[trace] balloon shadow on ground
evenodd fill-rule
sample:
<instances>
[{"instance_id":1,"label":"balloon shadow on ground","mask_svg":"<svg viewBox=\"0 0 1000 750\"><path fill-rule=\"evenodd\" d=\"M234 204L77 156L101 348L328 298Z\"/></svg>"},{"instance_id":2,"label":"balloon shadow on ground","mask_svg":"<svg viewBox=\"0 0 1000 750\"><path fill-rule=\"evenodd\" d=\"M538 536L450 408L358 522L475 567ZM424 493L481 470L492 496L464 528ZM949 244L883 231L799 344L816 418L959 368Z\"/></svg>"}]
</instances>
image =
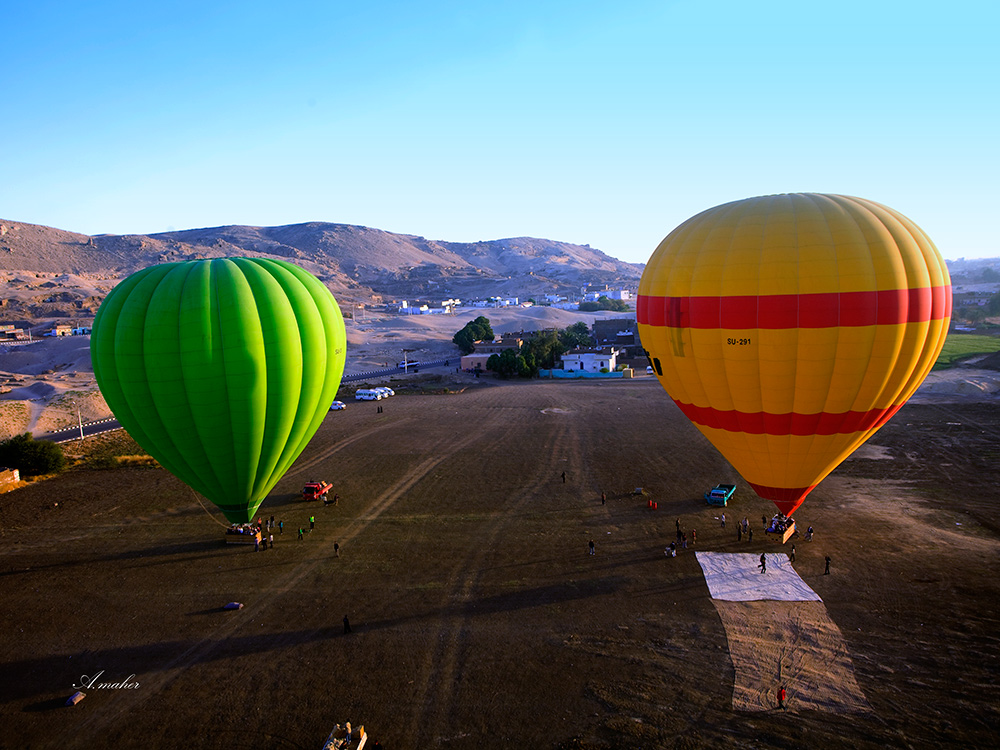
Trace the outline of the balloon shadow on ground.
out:
<instances>
[{"instance_id":1,"label":"balloon shadow on ground","mask_svg":"<svg viewBox=\"0 0 1000 750\"><path fill-rule=\"evenodd\" d=\"M365 633L391 629L416 622L460 617L477 619L527 609L584 600L617 592L627 581L622 578L612 578L564 582L496 595L428 610L422 613L368 622L360 621L352 622L353 634L344 635L341 620L320 627L205 640L192 639L165 641L159 643L93 650L87 649L70 654L33 657L0 662L0 670L4 675L0 706L41 696L50 696L21 709L25 711L44 711L61 706L68 696L65 688L58 691L62 698L51 697L55 686L72 685L92 674L103 671L108 682L134 673L140 685L144 675L176 669L188 669L197 664L280 651L307 643L344 637L363 638ZM189 613L194 616L221 613L221 607ZM233 617L252 617L245 609L226 611Z\"/></svg>"}]
</instances>

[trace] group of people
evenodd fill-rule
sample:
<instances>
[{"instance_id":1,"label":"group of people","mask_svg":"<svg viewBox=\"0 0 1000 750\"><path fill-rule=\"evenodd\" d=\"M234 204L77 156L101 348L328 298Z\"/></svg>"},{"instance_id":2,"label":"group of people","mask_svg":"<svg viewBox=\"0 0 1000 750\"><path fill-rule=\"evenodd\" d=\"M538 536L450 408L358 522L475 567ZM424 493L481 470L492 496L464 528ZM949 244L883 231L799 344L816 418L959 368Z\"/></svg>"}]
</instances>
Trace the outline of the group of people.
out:
<instances>
[{"instance_id":1,"label":"group of people","mask_svg":"<svg viewBox=\"0 0 1000 750\"><path fill-rule=\"evenodd\" d=\"M765 533L773 533L782 534L794 525L794 519L788 517L781 513L777 513L771 520L769 525L765 523ZM762 516L762 521L766 521L766 517Z\"/></svg>"},{"instance_id":2,"label":"group of people","mask_svg":"<svg viewBox=\"0 0 1000 750\"><path fill-rule=\"evenodd\" d=\"M676 532L676 540L671 542L665 549L665 555L668 557L675 557L678 549L688 549L688 533L683 531L681 527L680 519L678 517L675 522ZM697 534L696 529L690 529L690 541L693 546L696 542Z\"/></svg>"}]
</instances>

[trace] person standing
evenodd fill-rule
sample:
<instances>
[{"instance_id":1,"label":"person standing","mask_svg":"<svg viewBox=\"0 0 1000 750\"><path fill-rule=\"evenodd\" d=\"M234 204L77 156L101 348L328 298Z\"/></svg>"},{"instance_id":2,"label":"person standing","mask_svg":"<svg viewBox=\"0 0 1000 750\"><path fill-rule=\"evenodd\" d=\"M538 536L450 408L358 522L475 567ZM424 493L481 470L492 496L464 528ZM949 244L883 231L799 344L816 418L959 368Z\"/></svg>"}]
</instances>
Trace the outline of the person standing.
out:
<instances>
[{"instance_id":1,"label":"person standing","mask_svg":"<svg viewBox=\"0 0 1000 750\"><path fill-rule=\"evenodd\" d=\"M349 620L346 614L343 619L343 624L344 634L353 633L350 625Z\"/></svg>"},{"instance_id":2,"label":"person standing","mask_svg":"<svg viewBox=\"0 0 1000 750\"><path fill-rule=\"evenodd\" d=\"M763 552L760 557L760 562L759 566L761 570L761 574L766 574L766 556Z\"/></svg>"},{"instance_id":3,"label":"person standing","mask_svg":"<svg viewBox=\"0 0 1000 750\"><path fill-rule=\"evenodd\" d=\"M273 549L274 540L274 536L273 533L269 535L269 546Z\"/></svg>"},{"instance_id":4,"label":"person standing","mask_svg":"<svg viewBox=\"0 0 1000 750\"><path fill-rule=\"evenodd\" d=\"M334 506L338 506L339 502L339 494L335 493L334 496L333 502Z\"/></svg>"},{"instance_id":5,"label":"person standing","mask_svg":"<svg viewBox=\"0 0 1000 750\"><path fill-rule=\"evenodd\" d=\"M283 534L283 520L282 520L278 522L279 534Z\"/></svg>"},{"instance_id":6,"label":"person standing","mask_svg":"<svg viewBox=\"0 0 1000 750\"><path fill-rule=\"evenodd\" d=\"M693 546L696 542L696 529L692 529L691 532L691 542Z\"/></svg>"},{"instance_id":7,"label":"person standing","mask_svg":"<svg viewBox=\"0 0 1000 750\"><path fill-rule=\"evenodd\" d=\"M824 575L826 575L830 574L830 569L831 559L828 555L825 558L825 568Z\"/></svg>"},{"instance_id":8,"label":"person standing","mask_svg":"<svg viewBox=\"0 0 1000 750\"><path fill-rule=\"evenodd\" d=\"M743 525L739 524L737 526L737 530L738 542L743 540L742 539L742 526Z\"/></svg>"},{"instance_id":9,"label":"person standing","mask_svg":"<svg viewBox=\"0 0 1000 750\"><path fill-rule=\"evenodd\" d=\"M593 539L592 538L589 542L589 554L591 555L595 555L595 543Z\"/></svg>"},{"instance_id":10,"label":"person standing","mask_svg":"<svg viewBox=\"0 0 1000 750\"><path fill-rule=\"evenodd\" d=\"M752 528L750 529L749 529L747 533L748 535L748 541L752 542L753 532Z\"/></svg>"},{"instance_id":11,"label":"person standing","mask_svg":"<svg viewBox=\"0 0 1000 750\"><path fill-rule=\"evenodd\" d=\"M566 483L566 473L564 470L561 475L562 481L562 483Z\"/></svg>"},{"instance_id":12,"label":"person standing","mask_svg":"<svg viewBox=\"0 0 1000 750\"><path fill-rule=\"evenodd\" d=\"M786 691L784 686L780 686L777 692L778 707L786 711L785 707Z\"/></svg>"},{"instance_id":13,"label":"person standing","mask_svg":"<svg viewBox=\"0 0 1000 750\"><path fill-rule=\"evenodd\" d=\"M335 552L335 556L339 558L339 542L335 542L334 546Z\"/></svg>"},{"instance_id":14,"label":"person standing","mask_svg":"<svg viewBox=\"0 0 1000 750\"><path fill-rule=\"evenodd\" d=\"M310 526L310 530L314 529L315 523L315 518L314 516L310 516L309 520Z\"/></svg>"},{"instance_id":15,"label":"person standing","mask_svg":"<svg viewBox=\"0 0 1000 750\"><path fill-rule=\"evenodd\" d=\"M304 529L300 527L298 530L298 539L301 540L304 538Z\"/></svg>"},{"instance_id":16,"label":"person standing","mask_svg":"<svg viewBox=\"0 0 1000 750\"><path fill-rule=\"evenodd\" d=\"M601 496L601 500L602 506L606 504L606 492L602 491Z\"/></svg>"},{"instance_id":17,"label":"person standing","mask_svg":"<svg viewBox=\"0 0 1000 750\"><path fill-rule=\"evenodd\" d=\"M722 513L721 516L721 527L724 528L726 527L726 518L724 513Z\"/></svg>"},{"instance_id":18,"label":"person standing","mask_svg":"<svg viewBox=\"0 0 1000 750\"><path fill-rule=\"evenodd\" d=\"M790 562L793 563L795 562L795 547L796 546L792 545L790 555Z\"/></svg>"}]
</instances>

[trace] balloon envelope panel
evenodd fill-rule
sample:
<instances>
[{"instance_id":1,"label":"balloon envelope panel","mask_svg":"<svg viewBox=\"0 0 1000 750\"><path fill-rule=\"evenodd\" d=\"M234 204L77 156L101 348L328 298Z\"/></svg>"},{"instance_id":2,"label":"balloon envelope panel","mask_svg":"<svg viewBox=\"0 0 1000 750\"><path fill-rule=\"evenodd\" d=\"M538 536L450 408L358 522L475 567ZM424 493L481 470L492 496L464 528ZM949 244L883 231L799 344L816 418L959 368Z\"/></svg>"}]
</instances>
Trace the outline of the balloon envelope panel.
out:
<instances>
[{"instance_id":1,"label":"balloon envelope panel","mask_svg":"<svg viewBox=\"0 0 1000 750\"><path fill-rule=\"evenodd\" d=\"M686 221L663 240L647 264L640 285L636 309L640 335L662 385L675 402L759 493L790 515L814 486L893 415L918 387L935 362L946 337L951 311L951 282L943 259L928 237L907 217L872 201L838 195L794 194L754 198L714 207Z\"/></svg>"},{"instance_id":2,"label":"balloon envelope panel","mask_svg":"<svg viewBox=\"0 0 1000 750\"><path fill-rule=\"evenodd\" d=\"M301 268L281 261L242 258L195 261L155 266L137 272L116 286L104 301L96 316L90 343L95 375L108 405L126 430L163 466L220 507L230 522L249 522L264 498L307 444L322 421L338 389L346 358L346 332L338 305L323 283Z\"/></svg>"}]
</instances>

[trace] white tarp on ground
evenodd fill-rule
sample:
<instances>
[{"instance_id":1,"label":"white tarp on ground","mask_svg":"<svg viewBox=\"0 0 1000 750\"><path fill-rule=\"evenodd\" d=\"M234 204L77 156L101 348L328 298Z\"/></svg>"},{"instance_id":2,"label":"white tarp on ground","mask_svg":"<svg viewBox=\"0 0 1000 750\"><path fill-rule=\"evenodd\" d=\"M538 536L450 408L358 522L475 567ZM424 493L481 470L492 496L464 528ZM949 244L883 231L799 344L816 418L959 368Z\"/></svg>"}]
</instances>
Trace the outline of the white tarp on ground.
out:
<instances>
[{"instance_id":1,"label":"white tarp on ground","mask_svg":"<svg viewBox=\"0 0 1000 750\"><path fill-rule=\"evenodd\" d=\"M715 553L698 551L695 556L702 568L712 599L728 601L755 601L766 600L789 601L821 601L820 597L805 583L792 567L787 555L783 553L765 553L766 572L762 574L760 570L760 555L748 553Z\"/></svg>"}]
</instances>

